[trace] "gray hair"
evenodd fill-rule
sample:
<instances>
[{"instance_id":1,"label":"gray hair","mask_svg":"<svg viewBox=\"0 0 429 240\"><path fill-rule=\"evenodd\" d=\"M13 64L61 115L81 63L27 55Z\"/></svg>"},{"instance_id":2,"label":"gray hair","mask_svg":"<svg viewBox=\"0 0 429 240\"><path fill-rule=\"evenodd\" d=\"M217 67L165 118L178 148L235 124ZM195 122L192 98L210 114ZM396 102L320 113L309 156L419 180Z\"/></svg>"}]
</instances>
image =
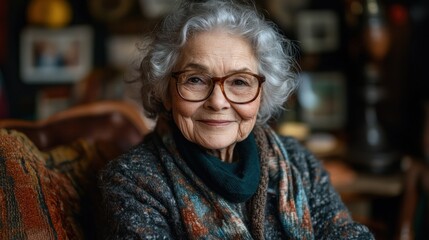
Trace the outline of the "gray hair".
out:
<instances>
[{"instance_id":1,"label":"gray hair","mask_svg":"<svg viewBox=\"0 0 429 240\"><path fill-rule=\"evenodd\" d=\"M143 107L147 116L153 118L166 111L162 103L168 96L168 89L171 73L178 59L181 50L191 36L196 33L209 31L219 28L247 39L251 45L257 60L259 74L265 76L266 80L262 87L261 104L257 119L257 123L264 123L281 110L290 93L295 89L296 85L295 63L291 53L293 46L290 41L283 37L272 22L266 21L263 16L259 14L254 6L246 5L229 0L210 0L202 2L192 2L186 1L164 19L162 23L155 29L148 45L144 46L144 57L140 65L140 76Z\"/></svg>"}]
</instances>

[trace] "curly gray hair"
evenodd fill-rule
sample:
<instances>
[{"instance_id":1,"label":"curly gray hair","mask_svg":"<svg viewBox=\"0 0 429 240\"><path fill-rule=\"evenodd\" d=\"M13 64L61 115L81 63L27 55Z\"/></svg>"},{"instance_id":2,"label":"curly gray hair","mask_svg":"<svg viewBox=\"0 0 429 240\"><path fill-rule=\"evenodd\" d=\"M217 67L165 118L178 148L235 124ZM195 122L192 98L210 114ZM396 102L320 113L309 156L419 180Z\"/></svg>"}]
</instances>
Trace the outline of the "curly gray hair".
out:
<instances>
[{"instance_id":1,"label":"curly gray hair","mask_svg":"<svg viewBox=\"0 0 429 240\"><path fill-rule=\"evenodd\" d=\"M257 123L264 123L283 108L283 104L296 86L296 75L293 68L295 64L291 52L293 46L290 41L283 37L278 31L274 24L264 19L252 4L242 4L229 0L210 0L201 2L184 1L177 9L167 16L163 21L154 31L147 45L142 49L144 57L140 64L139 73L139 79L142 83L141 91L143 106L147 117L154 118L159 114L166 111L162 103L168 95L168 88L171 72L177 61L181 50L189 38L194 34L220 28L247 39L251 44L258 62L258 73L266 77L266 81L262 87L261 104L257 119Z\"/></svg>"}]
</instances>

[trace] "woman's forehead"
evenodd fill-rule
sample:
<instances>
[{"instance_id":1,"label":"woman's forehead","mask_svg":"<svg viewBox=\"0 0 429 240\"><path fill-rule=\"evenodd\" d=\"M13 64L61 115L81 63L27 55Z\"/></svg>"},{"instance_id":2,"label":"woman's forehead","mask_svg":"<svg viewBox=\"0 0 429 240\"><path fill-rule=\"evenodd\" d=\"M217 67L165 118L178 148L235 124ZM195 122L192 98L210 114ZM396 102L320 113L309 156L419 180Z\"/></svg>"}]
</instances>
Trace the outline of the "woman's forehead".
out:
<instances>
[{"instance_id":1,"label":"woman's forehead","mask_svg":"<svg viewBox=\"0 0 429 240\"><path fill-rule=\"evenodd\" d=\"M196 34L191 38L189 38L182 50L176 66L181 69L188 67L192 69L210 70L210 68L222 66L224 68L237 68L234 70L248 69L253 71L257 69L257 63L253 49L249 42L241 36L235 35L222 31L212 31L208 32L204 32Z\"/></svg>"}]
</instances>

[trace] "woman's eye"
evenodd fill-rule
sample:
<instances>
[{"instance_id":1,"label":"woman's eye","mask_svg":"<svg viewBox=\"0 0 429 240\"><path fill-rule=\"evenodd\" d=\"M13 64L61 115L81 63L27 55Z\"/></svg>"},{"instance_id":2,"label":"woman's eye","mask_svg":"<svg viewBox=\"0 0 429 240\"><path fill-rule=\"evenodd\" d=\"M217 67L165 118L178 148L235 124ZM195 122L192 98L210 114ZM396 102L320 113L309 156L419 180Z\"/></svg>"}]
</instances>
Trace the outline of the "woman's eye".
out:
<instances>
[{"instance_id":1,"label":"woman's eye","mask_svg":"<svg viewBox=\"0 0 429 240\"><path fill-rule=\"evenodd\" d=\"M187 78L185 83L188 84L207 84L207 82L203 77L197 76L192 76Z\"/></svg>"},{"instance_id":2,"label":"woman's eye","mask_svg":"<svg viewBox=\"0 0 429 240\"><path fill-rule=\"evenodd\" d=\"M248 81L247 81L244 79L234 79L231 83L232 85L237 86L247 86L249 85Z\"/></svg>"}]
</instances>

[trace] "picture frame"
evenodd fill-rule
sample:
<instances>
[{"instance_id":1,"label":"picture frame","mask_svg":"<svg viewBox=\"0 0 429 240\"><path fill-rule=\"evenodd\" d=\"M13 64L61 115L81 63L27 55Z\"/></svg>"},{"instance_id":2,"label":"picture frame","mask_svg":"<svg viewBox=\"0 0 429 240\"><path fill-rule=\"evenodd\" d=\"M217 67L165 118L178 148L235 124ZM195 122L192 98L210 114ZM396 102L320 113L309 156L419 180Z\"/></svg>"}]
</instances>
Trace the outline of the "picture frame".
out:
<instances>
[{"instance_id":1,"label":"picture frame","mask_svg":"<svg viewBox=\"0 0 429 240\"><path fill-rule=\"evenodd\" d=\"M263 6L263 8L268 10L274 21L282 30L291 31L295 31L296 21L296 17L298 13L304 11L305 7L306 9L310 3L310 0L259 0Z\"/></svg>"},{"instance_id":2,"label":"picture frame","mask_svg":"<svg viewBox=\"0 0 429 240\"><path fill-rule=\"evenodd\" d=\"M306 10L298 13L296 19L297 17L297 38L303 51L307 53L320 53L334 51L338 49L340 44L339 20L337 16L334 11L330 10Z\"/></svg>"},{"instance_id":3,"label":"picture frame","mask_svg":"<svg viewBox=\"0 0 429 240\"><path fill-rule=\"evenodd\" d=\"M48 83L73 83L83 78L92 69L93 49L93 36L92 29L87 26L76 26L73 27L58 29L26 28L21 32L20 73L23 82L31 84Z\"/></svg>"},{"instance_id":4,"label":"picture frame","mask_svg":"<svg viewBox=\"0 0 429 240\"><path fill-rule=\"evenodd\" d=\"M300 74L300 86L297 93L299 103L301 107L301 119L308 124L311 129L322 130L339 130L344 127L346 120L346 105L347 107L345 77L341 72L332 72L304 72Z\"/></svg>"}]
</instances>

